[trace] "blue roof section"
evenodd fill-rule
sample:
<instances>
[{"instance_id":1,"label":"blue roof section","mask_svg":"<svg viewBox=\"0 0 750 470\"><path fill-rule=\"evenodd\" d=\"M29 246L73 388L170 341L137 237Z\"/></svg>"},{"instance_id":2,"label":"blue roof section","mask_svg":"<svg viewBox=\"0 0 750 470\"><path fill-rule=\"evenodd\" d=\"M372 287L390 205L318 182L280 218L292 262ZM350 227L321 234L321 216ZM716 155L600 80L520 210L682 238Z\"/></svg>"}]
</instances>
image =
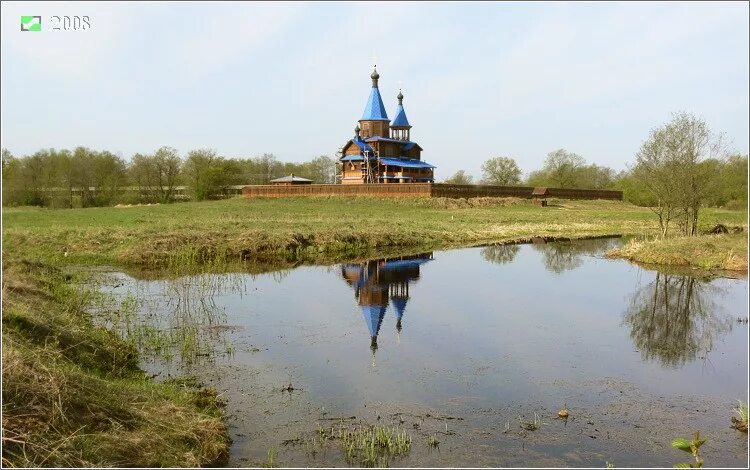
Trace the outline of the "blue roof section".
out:
<instances>
[{"instance_id":1,"label":"blue roof section","mask_svg":"<svg viewBox=\"0 0 750 470\"><path fill-rule=\"evenodd\" d=\"M411 127L406 116L403 106L399 103L396 110L396 115L392 123L391 122L391 127Z\"/></svg>"},{"instance_id":2,"label":"blue roof section","mask_svg":"<svg viewBox=\"0 0 750 470\"><path fill-rule=\"evenodd\" d=\"M377 336L385 314L387 306L373 305L363 305L361 308L371 337Z\"/></svg>"},{"instance_id":3,"label":"blue roof section","mask_svg":"<svg viewBox=\"0 0 750 470\"><path fill-rule=\"evenodd\" d=\"M361 155L348 155L343 157L339 160L344 161L357 161L364 160L364 157Z\"/></svg>"},{"instance_id":4,"label":"blue roof section","mask_svg":"<svg viewBox=\"0 0 750 470\"><path fill-rule=\"evenodd\" d=\"M388 270L392 269L395 270L399 270L404 269L410 267L417 267L432 260L432 258L428 258L424 259L414 259L396 260L386 261L381 269Z\"/></svg>"},{"instance_id":5,"label":"blue roof section","mask_svg":"<svg viewBox=\"0 0 750 470\"><path fill-rule=\"evenodd\" d=\"M414 142L409 142L402 146L403 151L404 150L407 151L414 147L416 145L418 145Z\"/></svg>"},{"instance_id":6,"label":"blue roof section","mask_svg":"<svg viewBox=\"0 0 750 470\"><path fill-rule=\"evenodd\" d=\"M374 136L370 137L367 137L365 140L366 142L381 141L395 142L396 143L407 144L412 143L410 144L415 144L414 142L396 139L379 136Z\"/></svg>"},{"instance_id":7,"label":"blue roof section","mask_svg":"<svg viewBox=\"0 0 750 470\"><path fill-rule=\"evenodd\" d=\"M407 303L408 299L405 297L394 297L390 299L394 308L397 319L400 320L404 313Z\"/></svg>"},{"instance_id":8,"label":"blue roof section","mask_svg":"<svg viewBox=\"0 0 750 470\"><path fill-rule=\"evenodd\" d=\"M373 86L369 97L361 120L380 120L389 121L379 90L377 86Z\"/></svg>"},{"instance_id":9,"label":"blue roof section","mask_svg":"<svg viewBox=\"0 0 750 470\"><path fill-rule=\"evenodd\" d=\"M355 138L351 140L354 143L359 147L361 151L373 151L375 150L360 137L356 136Z\"/></svg>"},{"instance_id":10,"label":"blue roof section","mask_svg":"<svg viewBox=\"0 0 750 470\"><path fill-rule=\"evenodd\" d=\"M426 162L414 159L400 158L390 158L386 157L384 158L380 158L380 163L385 165L402 167L405 168L434 168L436 167Z\"/></svg>"},{"instance_id":11,"label":"blue roof section","mask_svg":"<svg viewBox=\"0 0 750 470\"><path fill-rule=\"evenodd\" d=\"M395 139L378 136L374 136L363 139L367 142L381 141L392 142L402 144L402 150L409 150L418 144L414 142L406 140Z\"/></svg>"}]
</instances>

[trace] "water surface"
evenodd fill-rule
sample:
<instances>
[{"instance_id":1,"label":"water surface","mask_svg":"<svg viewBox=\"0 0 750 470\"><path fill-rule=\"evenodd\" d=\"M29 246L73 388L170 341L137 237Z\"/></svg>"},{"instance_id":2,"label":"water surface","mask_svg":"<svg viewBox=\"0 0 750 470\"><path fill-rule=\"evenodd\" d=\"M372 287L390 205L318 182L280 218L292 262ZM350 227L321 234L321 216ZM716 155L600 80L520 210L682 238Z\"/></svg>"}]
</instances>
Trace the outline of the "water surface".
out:
<instances>
[{"instance_id":1,"label":"water surface","mask_svg":"<svg viewBox=\"0 0 750 470\"><path fill-rule=\"evenodd\" d=\"M321 424L330 427L336 417L355 417L355 422L392 424L408 430L414 439L411 454L391 465L412 466L604 466L607 461L620 465L671 466L685 457L669 447L670 439L700 430L709 440L704 453L706 465L744 466L747 459L746 436L728 428L735 400L747 400L748 344L747 279L707 279L648 270L623 261L604 259L602 253L620 243L618 238L460 249L261 274L209 274L164 280L140 280L118 272L110 292L137 305L137 318L129 320L140 329L146 369L160 378L188 373L217 388L228 400L229 425L234 441L230 465L247 465L264 461L268 448L275 448L283 465L347 465L335 444L318 448L308 442ZM544 422L538 431L523 431L518 421L531 419L536 412ZM431 450L425 443L428 436L438 436L440 447ZM554 418L562 406L572 413L567 421ZM157 331L173 331L171 339L156 339ZM174 340L176 348L162 346Z\"/></svg>"}]
</instances>

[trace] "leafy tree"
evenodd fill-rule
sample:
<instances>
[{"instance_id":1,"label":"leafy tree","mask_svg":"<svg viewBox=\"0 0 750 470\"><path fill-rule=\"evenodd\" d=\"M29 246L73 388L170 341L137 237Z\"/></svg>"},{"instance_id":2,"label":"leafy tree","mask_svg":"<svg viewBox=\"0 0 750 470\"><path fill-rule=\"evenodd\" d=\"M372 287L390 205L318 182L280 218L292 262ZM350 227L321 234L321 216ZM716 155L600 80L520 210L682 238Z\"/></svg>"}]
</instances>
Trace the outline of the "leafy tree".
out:
<instances>
[{"instance_id":1,"label":"leafy tree","mask_svg":"<svg viewBox=\"0 0 750 470\"><path fill-rule=\"evenodd\" d=\"M710 202L715 206L725 206L731 208L743 208L747 207L748 197L748 155L735 154L728 157L721 165L719 169L719 184L714 197Z\"/></svg>"},{"instance_id":2,"label":"leafy tree","mask_svg":"<svg viewBox=\"0 0 750 470\"><path fill-rule=\"evenodd\" d=\"M132 158L131 163L128 169L129 181L138 188L140 202L152 202L157 200L157 190L158 182L157 171L152 156L136 153Z\"/></svg>"},{"instance_id":3,"label":"leafy tree","mask_svg":"<svg viewBox=\"0 0 750 470\"><path fill-rule=\"evenodd\" d=\"M453 175L445 180L444 179L444 183L462 185L468 185L473 183L473 176L469 175L463 170L459 170Z\"/></svg>"},{"instance_id":4,"label":"leafy tree","mask_svg":"<svg viewBox=\"0 0 750 470\"><path fill-rule=\"evenodd\" d=\"M653 195L643 183L641 180L633 176L632 172L625 171L616 177L615 181L612 186L613 189L623 191L623 196L624 200L632 204L644 207L655 206L657 202Z\"/></svg>"},{"instance_id":5,"label":"leafy tree","mask_svg":"<svg viewBox=\"0 0 750 470\"><path fill-rule=\"evenodd\" d=\"M531 174L529 180L534 182L536 186L550 186L560 188L571 188L585 186L581 180L581 171L585 165L585 160L580 155L569 152L563 149L558 149L548 154L542 169Z\"/></svg>"},{"instance_id":6,"label":"leafy tree","mask_svg":"<svg viewBox=\"0 0 750 470\"><path fill-rule=\"evenodd\" d=\"M300 173L305 177L311 179L315 183L335 183L336 169L336 160L328 156L323 155L315 158L310 162L303 164L304 170Z\"/></svg>"},{"instance_id":7,"label":"leafy tree","mask_svg":"<svg viewBox=\"0 0 750 470\"><path fill-rule=\"evenodd\" d=\"M520 183L521 171L514 159L507 157L497 157L485 161L482 165L482 184L507 186L512 185L516 185Z\"/></svg>"},{"instance_id":8,"label":"leafy tree","mask_svg":"<svg viewBox=\"0 0 750 470\"><path fill-rule=\"evenodd\" d=\"M155 152L153 159L153 166L157 183L157 192L161 202L169 202L173 200L175 188L180 173L181 161L178 153L175 148L167 147L162 147Z\"/></svg>"},{"instance_id":9,"label":"leafy tree","mask_svg":"<svg viewBox=\"0 0 750 470\"><path fill-rule=\"evenodd\" d=\"M185 181L192 191L194 199L199 201L209 198L212 194L216 192L217 179L220 179L220 171L216 171L218 157L215 151L210 149L201 149L188 152L187 158L182 169Z\"/></svg>"},{"instance_id":10,"label":"leafy tree","mask_svg":"<svg viewBox=\"0 0 750 470\"><path fill-rule=\"evenodd\" d=\"M575 178L579 187L591 189L603 189L612 188L615 182L616 176L614 170L610 168L593 164L583 166L579 169L577 177Z\"/></svg>"},{"instance_id":11,"label":"leafy tree","mask_svg":"<svg viewBox=\"0 0 750 470\"><path fill-rule=\"evenodd\" d=\"M116 155L108 151L101 151L92 153L92 176L91 180L95 189L95 195L93 201L93 205L100 206L112 205L116 202L121 188L124 184L126 180L126 165L123 159Z\"/></svg>"}]
</instances>

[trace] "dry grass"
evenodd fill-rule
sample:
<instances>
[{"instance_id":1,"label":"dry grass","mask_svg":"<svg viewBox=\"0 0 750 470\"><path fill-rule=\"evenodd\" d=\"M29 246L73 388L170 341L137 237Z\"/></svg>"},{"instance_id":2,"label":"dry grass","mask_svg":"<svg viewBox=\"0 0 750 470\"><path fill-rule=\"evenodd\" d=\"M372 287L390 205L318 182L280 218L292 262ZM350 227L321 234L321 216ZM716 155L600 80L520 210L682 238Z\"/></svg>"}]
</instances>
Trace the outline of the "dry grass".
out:
<instances>
[{"instance_id":1,"label":"dry grass","mask_svg":"<svg viewBox=\"0 0 750 470\"><path fill-rule=\"evenodd\" d=\"M610 251L607 256L623 258L641 263L677 266L694 267L703 269L747 272L748 268L747 247L747 234L706 235L691 237L682 237L641 241L633 240L621 248Z\"/></svg>"},{"instance_id":2,"label":"dry grass","mask_svg":"<svg viewBox=\"0 0 750 470\"><path fill-rule=\"evenodd\" d=\"M8 467L165 466L198 466L223 462L227 455L228 441L219 402L211 391L151 382L137 367L136 351L109 331L93 326L83 309L88 295L71 286L62 272L45 265L6 261L3 267L3 440L2 463Z\"/></svg>"}]
</instances>

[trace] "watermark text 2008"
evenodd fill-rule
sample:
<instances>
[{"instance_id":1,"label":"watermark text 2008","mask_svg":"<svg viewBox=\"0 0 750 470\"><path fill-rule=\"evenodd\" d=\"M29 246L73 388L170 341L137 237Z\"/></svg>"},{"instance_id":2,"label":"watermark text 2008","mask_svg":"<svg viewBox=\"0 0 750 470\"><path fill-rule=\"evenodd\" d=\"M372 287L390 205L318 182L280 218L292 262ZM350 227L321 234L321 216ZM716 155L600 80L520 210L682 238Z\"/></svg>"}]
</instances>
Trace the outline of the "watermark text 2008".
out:
<instances>
[{"instance_id":1,"label":"watermark text 2008","mask_svg":"<svg viewBox=\"0 0 750 470\"><path fill-rule=\"evenodd\" d=\"M91 21L89 16L61 16L53 15L49 17L49 29L60 31L81 31L91 29Z\"/></svg>"},{"instance_id":2,"label":"watermark text 2008","mask_svg":"<svg viewBox=\"0 0 750 470\"><path fill-rule=\"evenodd\" d=\"M90 17L85 15L81 16L75 15L71 16L65 15L51 15L43 19L42 16L21 16L21 31L30 32L41 32L42 30L61 31L85 31L92 28L92 22Z\"/></svg>"}]
</instances>

